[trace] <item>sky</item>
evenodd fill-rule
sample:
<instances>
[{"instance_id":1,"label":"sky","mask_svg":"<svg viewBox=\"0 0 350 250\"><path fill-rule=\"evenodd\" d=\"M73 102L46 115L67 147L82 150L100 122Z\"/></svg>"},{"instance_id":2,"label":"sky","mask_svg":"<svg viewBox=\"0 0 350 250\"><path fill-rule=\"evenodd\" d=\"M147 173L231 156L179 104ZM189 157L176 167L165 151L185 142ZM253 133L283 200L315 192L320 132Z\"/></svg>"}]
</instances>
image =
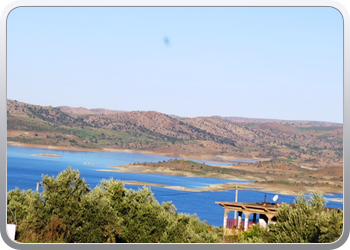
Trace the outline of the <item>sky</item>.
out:
<instances>
[{"instance_id":1,"label":"sky","mask_svg":"<svg viewBox=\"0 0 350 250\"><path fill-rule=\"evenodd\" d=\"M7 22L7 97L18 101L47 106L66 106L130 111L135 110L153 110L185 117L208 116L214 115L293 120L305 120L343 122L343 20L341 14L335 9L327 7L156 7L21 7L10 12Z\"/></svg>"}]
</instances>

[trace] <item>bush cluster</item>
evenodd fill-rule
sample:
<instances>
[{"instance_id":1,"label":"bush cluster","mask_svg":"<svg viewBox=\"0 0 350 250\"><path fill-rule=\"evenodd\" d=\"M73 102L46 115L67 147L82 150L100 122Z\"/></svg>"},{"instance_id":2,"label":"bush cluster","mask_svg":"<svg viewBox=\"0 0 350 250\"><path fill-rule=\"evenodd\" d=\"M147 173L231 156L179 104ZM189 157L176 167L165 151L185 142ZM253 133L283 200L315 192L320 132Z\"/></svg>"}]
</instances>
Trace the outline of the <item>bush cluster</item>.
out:
<instances>
[{"instance_id":1,"label":"bush cluster","mask_svg":"<svg viewBox=\"0 0 350 250\"><path fill-rule=\"evenodd\" d=\"M143 188L138 190L126 189L121 181L110 179L101 181L100 185L91 190L81 177L78 170L72 170L70 167L55 177L44 176L42 182L43 192L21 191L17 188L8 192L7 197L7 222L17 224L16 240L23 242L68 243L170 243L220 242L222 238L217 235L217 229L205 222L201 222L197 216L179 213L175 211L175 206L169 202L159 204L149 189Z\"/></svg>"},{"instance_id":2,"label":"bush cluster","mask_svg":"<svg viewBox=\"0 0 350 250\"><path fill-rule=\"evenodd\" d=\"M343 210L326 208L326 200L320 193L313 193L309 199L308 199L302 194L297 197L293 205L283 204L276 214L277 222L274 224L269 224L268 228L264 229L258 226L255 226L251 229L242 233L238 238L240 243L331 243L337 241L342 234L343 230Z\"/></svg>"}]
</instances>

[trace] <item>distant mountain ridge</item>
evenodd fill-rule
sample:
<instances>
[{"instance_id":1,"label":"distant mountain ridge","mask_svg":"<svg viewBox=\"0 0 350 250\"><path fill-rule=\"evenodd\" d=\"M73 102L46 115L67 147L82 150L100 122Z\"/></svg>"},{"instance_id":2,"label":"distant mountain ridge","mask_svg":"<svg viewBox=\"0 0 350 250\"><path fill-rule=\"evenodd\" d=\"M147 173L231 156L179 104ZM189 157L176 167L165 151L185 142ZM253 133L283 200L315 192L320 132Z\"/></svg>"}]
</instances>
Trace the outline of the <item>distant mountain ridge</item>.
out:
<instances>
[{"instance_id":1,"label":"distant mountain ridge","mask_svg":"<svg viewBox=\"0 0 350 250\"><path fill-rule=\"evenodd\" d=\"M275 119L255 118L234 117L228 117L214 116L212 117L217 117L224 120L231 122L244 123L286 123L293 124L293 123L301 125L323 126L341 126L344 124L340 123L331 122L319 121L313 121L293 120L289 120Z\"/></svg>"},{"instance_id":2,"label":"distant mountain ridge","mask_svg":"<svg viewBox=\"0 0 350 250\"><path fill-rule=\"evenodd\" d=\"M112 114L124 112L124 111L115 110L111 110L102 108L89 109L82 107L74 108L76 107L62 106L55 107L63 112L80 115L95 114L99 115L106 114Z\"/></svg>"},{"instance_id":3,"label":"distant mountain ridge","mask_svg":"<svg viewBox=\"0 0 350 250\"><path fill-rule=\"evenodd\" d=\"M320 121L314 121L292 120L272 119L258 118L254 118L238 117L232 116L228 117L216 116L208 116L211 117L217 118L231 122L240 123L282 123L280 122L287 123L293 123L306 125L319 126L338 126L343 124L341 123L330 122ZM91 114L96 114L100 115L105 114L111 114L127 112L133 112L131 111L111 110L103 108L89 109L82 107L59 106L55 107L62 111L68 113L76 114L80 115ZM184 119L189 117L182 117L171 113L170 117L177 119Z\"/></svg>"},{"instance_id":4,"label":"distant mountain ridge","mask_svg":"<svg viewBox=\"0 0 350 250\"><path fill-rule=\"evenodd\" d=\"M231 117L205 117L185 118L153 111L132 111L128 112L99 109L73 108L65 106L57 107L34 105L7 99L7 115L8 141L20 143L94 149L122 149L151 151L155 153L177 156L197 156L209 158L280 159L299 162L305 165L338 165L342 163L343 141L343 126L335 123L289 121Z\"/></svg>"},{"instance_id":5,"label":"distant mountain ridge","mask_svg":"<svg viewBox=\"0 0 350 250\"><path fill-rule=\"evenodd\" d=\"M329 122L325 121L299 120L289 120L277 119L255 118L242 117L230 116L224 116L215 115L206 117L210 117L217 118L227 121L235 123L284 123L304 125L319 126L343 126L343 123ZM58 107L53 107L63 112L71 114L82 115L94 115L92 114L101 115L108 115L112 114L132 112L137 112L135 111L131 111L113 110L102 108L98 108L88 109L84 107L57 106ZM167 115L175 119L184 119L188 118L191 119L193 118L179 116L174 114ZM14 102L16 100L7 99L7 104ZM17 103L23 103L22 101ZM149 112L147 111L141 111L144 112ZM27 105L32 105L31 103Z\"/></svg>"}]
</instances>

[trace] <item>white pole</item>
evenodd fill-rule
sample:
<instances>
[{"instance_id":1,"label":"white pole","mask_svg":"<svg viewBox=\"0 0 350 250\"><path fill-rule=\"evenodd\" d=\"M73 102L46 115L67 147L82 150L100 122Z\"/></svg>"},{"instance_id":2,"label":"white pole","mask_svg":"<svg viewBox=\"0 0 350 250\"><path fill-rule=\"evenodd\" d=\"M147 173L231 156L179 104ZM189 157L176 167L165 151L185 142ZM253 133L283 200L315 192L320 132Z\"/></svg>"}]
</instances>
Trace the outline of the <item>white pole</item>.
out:
<instances>
[{"instance_id":1,"label":"white pole","mask_svg":"<svg viewBox=\"0 0 350 250\"><path fill-rule=\"evenodd\" d=\"M236 185L236 191L235 198L235 202L239 201L238 200L238 185ZM234 218L236 221L237 217L237 211L235 211Z\"/></svg>"},{"instance_id":2,"label":"white pole","mask_svg":"<svg viewBox=\"0 0 350 250\"><path fill-rule=\"evenodd\" d=\"M227 215L225 210L224 217L224 221L223 228L225 229L227 226Z\"/></svg>"},{"instance_id":3,"label":"white pole","mask_svg":"<svg viewBox=\"0 0 350 250\"><path fill-rule=\"evenodd\" d=\"M245 216L244 227L244 231L246 231L248 227L249 215L247 216Z\"/></svg>"}]
</instances>

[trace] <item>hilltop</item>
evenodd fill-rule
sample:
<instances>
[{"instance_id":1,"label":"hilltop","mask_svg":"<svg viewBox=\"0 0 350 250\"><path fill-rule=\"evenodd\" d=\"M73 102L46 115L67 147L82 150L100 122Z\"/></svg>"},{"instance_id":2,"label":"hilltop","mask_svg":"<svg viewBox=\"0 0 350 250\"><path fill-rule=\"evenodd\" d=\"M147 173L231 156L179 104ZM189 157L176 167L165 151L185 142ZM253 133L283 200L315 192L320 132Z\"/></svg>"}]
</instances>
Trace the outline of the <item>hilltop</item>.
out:
<instances>
[{"instance_id":1,"label":"hilltop","mask_svg":"<svg viewBox=\"0 0 350 250\"><path fill-rule=\"evenodd\" d=\"M63 106L58 106L56 108L63 112L80 115L93 114L99 115L106 114L113 114L123 112L123 111L114 110L104 109L105 108L88 109L83 107L73 108L75 107Z\"/></svg>"},{"instance_id":2,"label":"hilltop","mask_svg":"<svg viewBox=\"0 0 350 250\"><path fill-rule=\"evenodd\" d=\"M178 157L189 157L206 160L213 159L227 160L234 159L246 159L264 161L277 159L307 167L319 167L342 166L343 162L343 128L342 124L312 121L290 121L224 117L205 117L187 118L165 114L155 111L115 111L104 109L71 108L66 106L56 107L34 105L13 100L7 100L7 136L8 144L15 145L60 148L74 150L87 150L130 151L168 155Z\"/></svg>"},{"instance_id":3,"label":"hilltop","mask_svg":"<svg viewBox=\"0 0 350 250\"><path fill-rule=\"evenodd\" d=\"M272 119L254 118L234 117L226 117L214 116L231 122L242 123L271 123L290 124L306 125L315 126L325 127L332 126L342 126L342 124L340 123L329 122L319 121L313 121L293 120L286 120Z\"/></svg>"}]
</instances>

